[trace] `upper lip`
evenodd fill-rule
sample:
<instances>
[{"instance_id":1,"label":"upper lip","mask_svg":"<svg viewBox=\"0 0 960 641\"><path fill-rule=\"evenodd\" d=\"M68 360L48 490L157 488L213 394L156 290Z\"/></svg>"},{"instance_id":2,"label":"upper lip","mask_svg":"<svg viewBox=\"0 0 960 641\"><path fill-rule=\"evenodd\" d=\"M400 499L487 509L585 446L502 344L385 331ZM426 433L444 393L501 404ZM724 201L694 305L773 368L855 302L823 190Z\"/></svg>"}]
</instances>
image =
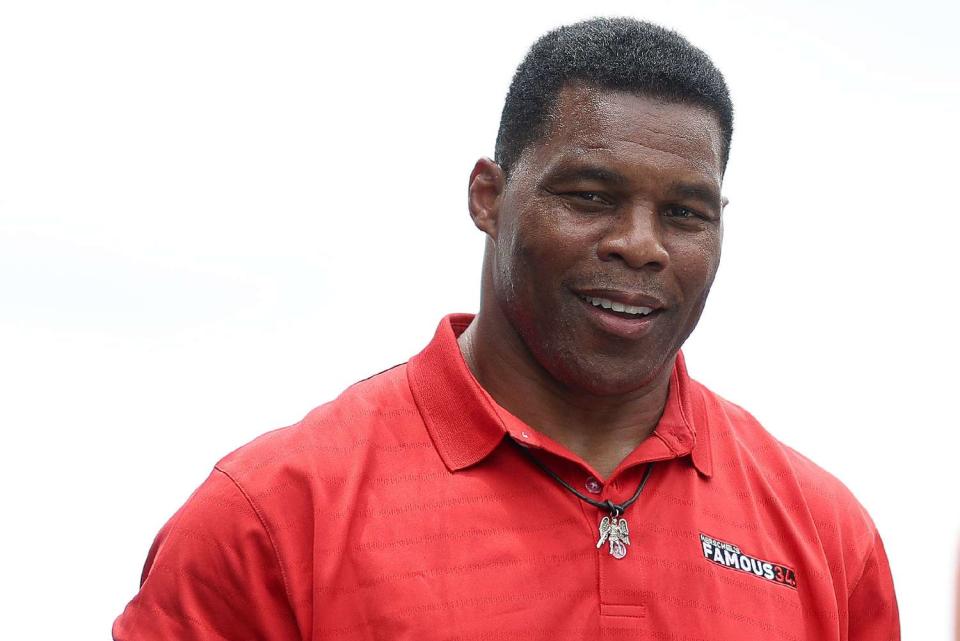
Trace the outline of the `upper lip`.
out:
<instances>
[{"instance_id":1,"label":"upper lip","mask_svg":"<svg viewBox=\"0 0 960 641\"><path fill-rule=\"evenodd\" d=\"M638 307L646 307L655 310L662 309L666 307L665 303L656 297L646 294L621 290L605 289L576 289L575 293L584 297L601 298L606 299L626 305Z\"/></svg>"}]
</instances>

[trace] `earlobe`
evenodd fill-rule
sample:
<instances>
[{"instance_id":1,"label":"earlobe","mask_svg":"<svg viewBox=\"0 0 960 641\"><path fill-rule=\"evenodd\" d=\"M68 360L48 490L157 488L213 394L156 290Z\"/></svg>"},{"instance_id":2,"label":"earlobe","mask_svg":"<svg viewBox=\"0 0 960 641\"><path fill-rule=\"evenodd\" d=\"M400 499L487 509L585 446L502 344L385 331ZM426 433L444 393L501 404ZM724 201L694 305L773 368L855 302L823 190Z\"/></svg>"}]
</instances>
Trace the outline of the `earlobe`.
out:
<instances>
[{"instance_id":1,"label":"earlobe","mask_svg":"<svg viewBox=\"0 0 960 641\"><path fill-rule=\"evenodd\" d=\"M499 165L489 158L481 158L476 163L470 175L468 191L468 206L471 217L475 225L492 239L496 239L497 226L502 199L506 183L505 174Z\"/></svg>"}]
</instances>

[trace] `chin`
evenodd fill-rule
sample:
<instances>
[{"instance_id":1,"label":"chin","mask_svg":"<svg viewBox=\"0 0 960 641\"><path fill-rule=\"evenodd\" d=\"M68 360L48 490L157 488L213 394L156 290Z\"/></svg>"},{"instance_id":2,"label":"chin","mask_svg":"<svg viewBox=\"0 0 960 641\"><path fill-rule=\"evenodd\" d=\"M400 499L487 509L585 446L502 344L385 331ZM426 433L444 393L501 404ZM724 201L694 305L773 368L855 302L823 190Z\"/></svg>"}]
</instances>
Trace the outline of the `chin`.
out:
<instances>
[{"instance_id":1,"label":"chin","mask_svg":"<svg viewBox=\"0 0 960 641\"><path fill-rule=\"evenodd\" d=\"M650 384L662 371L662 366L634 361L627 363L611 363L605 359L599 362L568 356L546 368L556 380L572 391L592 396L619 396L632 393Z\"/></svg>"}]
</instances>

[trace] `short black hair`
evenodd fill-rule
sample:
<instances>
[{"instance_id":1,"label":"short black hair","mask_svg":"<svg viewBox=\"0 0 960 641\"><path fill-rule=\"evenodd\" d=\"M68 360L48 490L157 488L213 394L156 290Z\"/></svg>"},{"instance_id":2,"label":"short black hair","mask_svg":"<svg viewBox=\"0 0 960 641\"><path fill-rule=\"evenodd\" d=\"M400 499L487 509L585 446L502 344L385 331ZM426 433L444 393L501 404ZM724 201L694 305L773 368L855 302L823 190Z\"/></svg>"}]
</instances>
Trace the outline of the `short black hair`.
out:
<instances>
[{"instance_id":1,"label":"short black hair","mask_svg":"<svg viewBox=\"0 0 960 641\"><path fill-rule=\"evenodd\" d=\"M726 167L733 130L733 107L724 78L706 54L677 33L654 24L627 18L595 18L551 30L535 42L515 73L505 101L495 148L495 159L508 176L525 148L545 135L548 121L558 95L565 86L578 82L604 89L625 91L661 99L705 107L716 114L723 135L722 168Z\"/></svg>"}]
</instances>

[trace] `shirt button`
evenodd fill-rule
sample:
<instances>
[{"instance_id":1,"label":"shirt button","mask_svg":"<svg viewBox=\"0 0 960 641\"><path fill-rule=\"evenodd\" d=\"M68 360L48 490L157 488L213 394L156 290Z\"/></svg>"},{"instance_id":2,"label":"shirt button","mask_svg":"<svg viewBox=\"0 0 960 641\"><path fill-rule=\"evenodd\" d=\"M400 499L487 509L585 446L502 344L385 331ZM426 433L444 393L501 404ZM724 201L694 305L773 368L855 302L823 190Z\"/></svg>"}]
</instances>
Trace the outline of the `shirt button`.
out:
<instances>
[{"instance_id":1,"label":"shirt button","mask_svg":"<svg viewBox=\"0 0 960 641\"><path fill-rule=\"evenodd\" d=\"M586 479L585 486L588 492L595 494L600 494L603 488L602 484L595 478L591 476Z\"/></svg>"}]
</instances>

